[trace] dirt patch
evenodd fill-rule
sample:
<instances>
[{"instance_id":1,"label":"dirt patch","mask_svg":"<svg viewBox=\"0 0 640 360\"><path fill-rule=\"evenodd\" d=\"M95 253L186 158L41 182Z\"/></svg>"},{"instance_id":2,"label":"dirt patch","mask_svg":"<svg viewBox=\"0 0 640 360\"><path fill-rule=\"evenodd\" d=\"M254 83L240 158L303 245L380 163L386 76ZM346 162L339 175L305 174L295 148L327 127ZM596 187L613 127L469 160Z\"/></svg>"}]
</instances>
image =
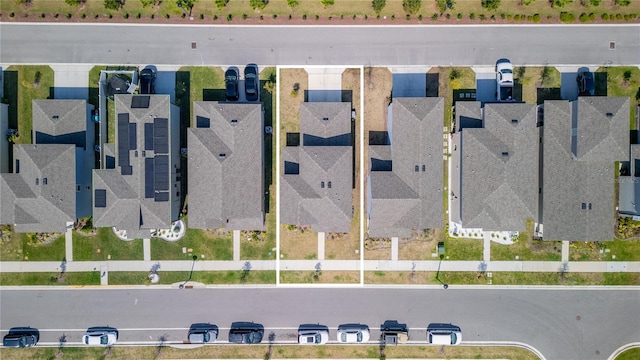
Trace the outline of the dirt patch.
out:
<instances>
[{"instance_id":1,"label":"dirt patch","mask_svg":"<svg viewBox=\"0 0 640 360\"><path fill-rule=\"evenodd\" d=\"M278 79L280 95L280 130L281 132L280 147L286 146L286 134L300 132L300 124L299 119L300 105L304 100L304 94L308 87L308 74L303 68L282 68Z\"/></svg>"},{"instance_id":2,"label":"dirt patch","mask_svg":"<svg viewBox=\"0 0 640 360\"><path fill-rule=\"evenodd\" d=\"M304 226L282 225L280 228L280 250L281 258L284 259L309 260L318 258L317 253L318 246L317 237L317 233L312 232L310 226Z\"/></svg>"}]
</instances>

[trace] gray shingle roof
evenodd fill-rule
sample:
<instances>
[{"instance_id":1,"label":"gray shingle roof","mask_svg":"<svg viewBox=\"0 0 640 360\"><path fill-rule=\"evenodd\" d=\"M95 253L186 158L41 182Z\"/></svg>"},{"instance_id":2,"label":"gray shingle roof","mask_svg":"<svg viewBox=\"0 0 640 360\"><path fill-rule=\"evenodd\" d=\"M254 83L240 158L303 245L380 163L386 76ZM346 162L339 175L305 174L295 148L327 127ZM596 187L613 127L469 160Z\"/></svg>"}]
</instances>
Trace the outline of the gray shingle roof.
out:
<instances>
[{"instance_id":1,"label":"gray shingle roof","mask_svg":"<svg viewBox=\"0 0 640 360\"><path fill-rule=\"evenodd\" d=\"M80 147L86 147L87 105L86 100L32 100L33 129L36 135L35 142L40 144L51 143L59 143L74 144Z\"/></svg>"},{"instance_id":2,"label":"gray shingle roof","mask_svg":"<svg viewBox=\"0 0 640 360\"><path fill-rule=\"evenodd\" d=\"M453 160L452 181L452 221L461 222L464 228L481 228L485 230L523 230L527 218L537 218L538 200L538 167L539 131L536 127L537 114L535 105L506 103L484 104L484 127L478 129L473 122L471 128L464 128L455 135ZM457 107L457 116L461 115ZM475 107L481 107L478 102Z\"/></svg>"},{"instance_id":3,"label":"gray shingle roof","mask_svg":"<svg viewBox=\"0 0 640 360\"><path fill-rule=\"evenodd\" d=\"M74 145L54 144L43 144L41 145L14 145L14 173L6 173L0 174L0 193L2 200L0 207L0 223L9 224L15 224L15 232L65 232L67 222L75 221L76 201L76 185L75 149Z\"/></svg>"},{"instance_id":4,"label":"gray shingle roof","mask_svg":"<svg viewBox=\"0 0 640 360\"><path fill-rule=\"evenodd\" d=\"M640 144L632 144L630 150L629 175L619 177L619 181L620 185L619 190L619 210L620 214L635 216L640 215Z\"/></svg>"},{"instance_id":5,"label":"gray shingle roof","mask_svg":"<svg viewBox=\"0 0 640 360\"><path fill-rule=\"evenodd\" d=\"M204 229L223 228L231 230L264 230L264 195L263 117L261 104L222 103L214 102L194 102L194 117L201 117L209 119L210 128L191 128L187 129L189 152L189 221L189 227Z\"/></svg>"},{"instance_id":6,"label":"gray shingle roof","mask_svg":"<svg viewBox=\"0 0 640 360\"><path fill-rule=\"evenodd\" d=\"M313 137L312 145L303 140L303 146L282 148L282 162L298 164L300 171L296 174L285 174L281 176L280 216L282 224L311 225L314 232L349 232L352 215L353 151L352 146L342 146L346 143L351 144L351 103L302 103L300 113L300 121L301 135ZM336 141L322 141L330 138Z\"/></svg>"},{"instance_id":7,"label":"gray shingle roof","mask_svg":"<svg viewBox=\"0 0 640 360\"><path fill-rule=\"evenodd\" d=\"M614 217L614 160L628 160L629 128L629 99L618 97L591 97L581 98L572 104L566 101L545 101L543 188L543 214L544 238L551 240L586 241L601 241L613 239ZM576 125L575 144L572 148L572 121Z\"/></svg>"},{"instance_id":8,"label":"gray shingle roof","mask_svg":"<svg viewBox=\"0 0 640 360\"><path fill-rule=\"evenodd\" d=\"M395 98L390 106L389 131L391 146L377 145L369 147L370 171L368 179L368 190L371 194L368 215L368 232L370 237L409 237L412 230L420 230L430 228L438 228L443 226L443 204L442 191L443 187L442 132L444 113L444 98ZM376 171L372 165L376 161L391 160L391 171Z\"/></svg>"},{"instance_id":9,"label":"gray shingle roof","mask_svg":"<svg viewBox=\"0 0 640 360\"><path fill-rule=\"evenodd\" d=\"M106 207L97 207L94 200L93 208L94 224L99 227L115 227L126 230L129 238L148 236L149 230L170 227L172 221L177 220L176 204L180 202L177 193L179 186L176 172L179 165L179 149L174 146L177 134L174 130L179 119L179 113L176 106L171 104L169 95L115 95L116 122L121 117L128 120L121 125L116 123L115 169L102 169L93 171L93 190L106 190ZM166 140L163 140L160 129L154 128L154 123L160 119L167 119ZM160 200L166 195L166 201Z\"/></svg>"}]
</instances>

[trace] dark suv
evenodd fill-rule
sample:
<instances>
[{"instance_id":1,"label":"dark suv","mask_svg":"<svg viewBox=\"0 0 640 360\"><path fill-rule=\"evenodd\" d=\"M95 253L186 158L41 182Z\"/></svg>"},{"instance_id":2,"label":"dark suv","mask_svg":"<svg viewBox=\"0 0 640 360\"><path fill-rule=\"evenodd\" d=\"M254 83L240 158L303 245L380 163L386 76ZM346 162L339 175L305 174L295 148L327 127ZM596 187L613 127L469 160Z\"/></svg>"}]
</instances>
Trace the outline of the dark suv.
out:
<instances>
[{"instance_id":1,"label":"dark suv","mask_svg":"<svg viewBox=\"0 0 640 360\"><path fill-rule=\"evenodd\" d=\"M229 343L248 344L256 344L261 342L264 334L264 326L253 322L233 322L230 328L229 335Z\"/></svg>"},{"instance_id":2,"label":"dark suv","mask_svg":"<svg viewBox=\"0 0 640 360\"><path fill-rule=\"evenodd\" d=\"M146 67L140 72L139 81L139 94L155 94L155 86L156 70L151 67Z\"/></svg>"},{"instance_id":3,"label":"dark suv","mask_svg":"<svg viewBox=\"0 0 640 360\"><path fill-rule=\"evenodd\" d=\"M226 101L237 101L239 97L238 86L238 79L239 75L237 70L234 68L229 68L225 73L226 97Z\"/></svg>"},{"instance_id":4,"label":"dark suv","mask_svg":"<svg viewBox=\"0 0 640 360\"><path fill-rule=\"evenodd\" d=\"M37 329L28 327L15 327L10 329L8 334L4 336L3 341L3 346L6 347L22 348L25 347L32 347L36 345L39 339L39 332Z\"/></svg>"},{"instance_id":5,"label":"dark suv","mask_svg":"<svg viewBox=\"0 0 640 360\"><path fill-rule=\"evenodd\" d=\"M259 101L259 73L258 68L256 64L248 64L244 70L245 87L246 101Z\"/></svg>"},{"instance_id":6,"label":"dark suv","mask_svg":"<svg viewBox=\"0 0 640 360\"><path fill-rule=\"evenodd\" d=\"M580 71L577 76L577 80L579 96L593 96L595 92L595 88L594 75L591 71Z\"/></svg>"}]
</instances>

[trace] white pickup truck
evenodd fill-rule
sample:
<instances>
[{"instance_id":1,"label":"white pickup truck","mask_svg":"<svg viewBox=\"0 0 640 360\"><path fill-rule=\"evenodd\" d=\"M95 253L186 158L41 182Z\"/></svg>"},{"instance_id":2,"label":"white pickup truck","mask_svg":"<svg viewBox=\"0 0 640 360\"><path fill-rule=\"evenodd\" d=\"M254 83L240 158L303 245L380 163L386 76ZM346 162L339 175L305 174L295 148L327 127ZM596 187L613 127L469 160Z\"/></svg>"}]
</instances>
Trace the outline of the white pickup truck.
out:
<instances>
[{"instance_id":1,"label":"white pickup truck","mask_svg":"<svg viewBox=\"0 0 640 360\"><path fill-rule=\"evenodd\" d=\"M495 67L497 87L496 90L496 100L500 102L510 102L515 101L513 94L514 79L513 74L513 67L509 59L503 59L498 60Z\"/></svg>"}]
</instances>

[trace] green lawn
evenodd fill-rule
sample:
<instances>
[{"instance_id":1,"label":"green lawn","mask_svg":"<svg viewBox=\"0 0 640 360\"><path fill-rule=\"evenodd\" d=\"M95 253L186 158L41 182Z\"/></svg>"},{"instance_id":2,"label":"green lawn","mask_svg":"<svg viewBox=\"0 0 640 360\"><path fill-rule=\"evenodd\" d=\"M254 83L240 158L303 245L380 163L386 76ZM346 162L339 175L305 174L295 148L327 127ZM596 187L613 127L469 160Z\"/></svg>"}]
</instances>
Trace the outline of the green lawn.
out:
<instances>
[{"instance_id":1,"label":"green lawn","mask_svg":"<svg viewBox=\"0 0 640 360\"><path fill-rule=\"evenodd\" d=\"M12 65L7 68L5 72L5 95L9 104L9 123L10 127L18 126L19 136L16 142L22 144L28 144L32 143L32 100L41 99L53 98L54 76L53 70L49 66L37 65L39 66L31 65L18 66Z\"/></svg>"},{"instance_id":2,"label":"green lawn","mask_svg":"<svg viewBox=\"0 0 640 360\"><path fill-rule=\"evenodd\" d=\"M65 239L63 234L51 243L44 245L39 245L31 239L32 234L22 233L12 233L11 238L8 242L0 242L0 261L20 261L24 260L33 261L61 261L65 256Z\"/></svg>"},{"instance_id":3,"label":"green lawn","mask_svg":"<svg viewBox=\"0 0 640 360\"><path fill-rule=\"evenodd\" d=\"M630 129L634 130L636 127L635 121L636 115L636 105L640 104L640 68L628 66L630 67L602 67L597 70L595 74L596 86L596 93L601 95L606 85L606 90L605 94L609 96L627 96L631 98L630 105Z\"/></svg>"},{"instance_id":4,"label":"green lawn","mask_svg":"<svg viewBox=\"0 0 640 360\"><path fill-rule=\"evenodd\" d=\"M615 358L615 360L635 360L640 359L640 348L636 347L637 348L632 348L625 351Z\"/></svg>"},{"instance_id":5,"label":"green lawn","mask_svg":"<svg viewBox=\"0 0 640 360\"><path fill-rule=\"evenodd\" d=\"M569 256L571 260L582 261L597 261L601 260L606 261L640 261L640 240L620 240L616 239L616 240L597 243L593 242L571 242ZM613 259L612 255L615 255L615 259Z\"/></svg>"},{"instance_id":6,"label":"green lawn","mask_svg":"<svg viewBox=\"0 0 640 360\"><path fill-rule=\"evenodd\" d=\"M100 285L100 274L98 270L93 272L67 272L61 278L60 273L0 273L0 285L4 286L17 285L63 285L67 286L74 285Z\"/></svg>"},{"instance_id":7,"label":"green lawn","mask_svg":"<svg viewBox=\"0 0 640 360\"><path fill-rule=\"evenodd\" d=\"M483 260L483 240L479 239L466 239L448 238L444 240L445 246L445 255L450 260ZM434 243L434 246L429 253L437 253L437 243Z\"/></svg>"},{"instance_id":8,"label":"green lawn","mask_svg":"<svg viewBox=\"0 0 640 360\"><path fill-rule=\"evenodd\" d=\"M532 240L534 222L529 218L526 223L526 230L520 232L518 237L514 244L509 245L505 245L494 242L491 242L491 260L496 261L511 261L516 260L515 256L519 256L517 260L524 261L561 261L561 241L544 241Z\"/></svg>"},{"instance_id":9,"label":"green lawn","mask_svg":"<svg viewBox=\"0 0 640 360\"><path fill-rule=\"evenodd\" d=\"M246 273L240 270L236 271L197 271L193 273L191 281L207 284L241 284L245 283L252 284L275 284L275 271L249 271ZM109 272L109 285L135 285L150 284L147 272ZM189 276L189 272L163 272L161 267L158 273L160 279L159 284L171 284L186 281Z\"/></svg>"},{"instance_id":10,"label":"green lawn","mask_svg":"<svg viewBox=\"0 0 640 360\"><path fill-rule=\"evenodd\" d=\"M192 255L197 255L200 260L233 260L233 245L232 232L229 232L225 235L216 235L210 232L198 229L191 229L187 228L187 232L183 238L175 242L166 241L159 238L151 238L151 258L154 260L190 260ZM186 253L182 252L185 247Z\"/></svg>"},{"instance_id":11,"label":"green lawn","mask_svg":"<svg viewBox=\"0 0 640 360\"><path fill-rule=\"evenodd\" d=\"M184 127L189 127L192 121L193 107L193 101L221 101L225 99L224 71L219 67L207 67L187 66L179 68L176 74L176 103L181 109L181 122Z\"/></svg>"},{"instance_id":12,"label":"green lawn","mask_svg":"<svg viewBox=\"0 0 640 360\"><path fill-rule=\"evenodd\" d=\"M90 261L117 260L143 260L143 245L142 240L124 241L117 238L111 228L98 228L96 235L87 236L81 232L73 231L73 252L75 261Z\"/></svg>"}]
</instances>

